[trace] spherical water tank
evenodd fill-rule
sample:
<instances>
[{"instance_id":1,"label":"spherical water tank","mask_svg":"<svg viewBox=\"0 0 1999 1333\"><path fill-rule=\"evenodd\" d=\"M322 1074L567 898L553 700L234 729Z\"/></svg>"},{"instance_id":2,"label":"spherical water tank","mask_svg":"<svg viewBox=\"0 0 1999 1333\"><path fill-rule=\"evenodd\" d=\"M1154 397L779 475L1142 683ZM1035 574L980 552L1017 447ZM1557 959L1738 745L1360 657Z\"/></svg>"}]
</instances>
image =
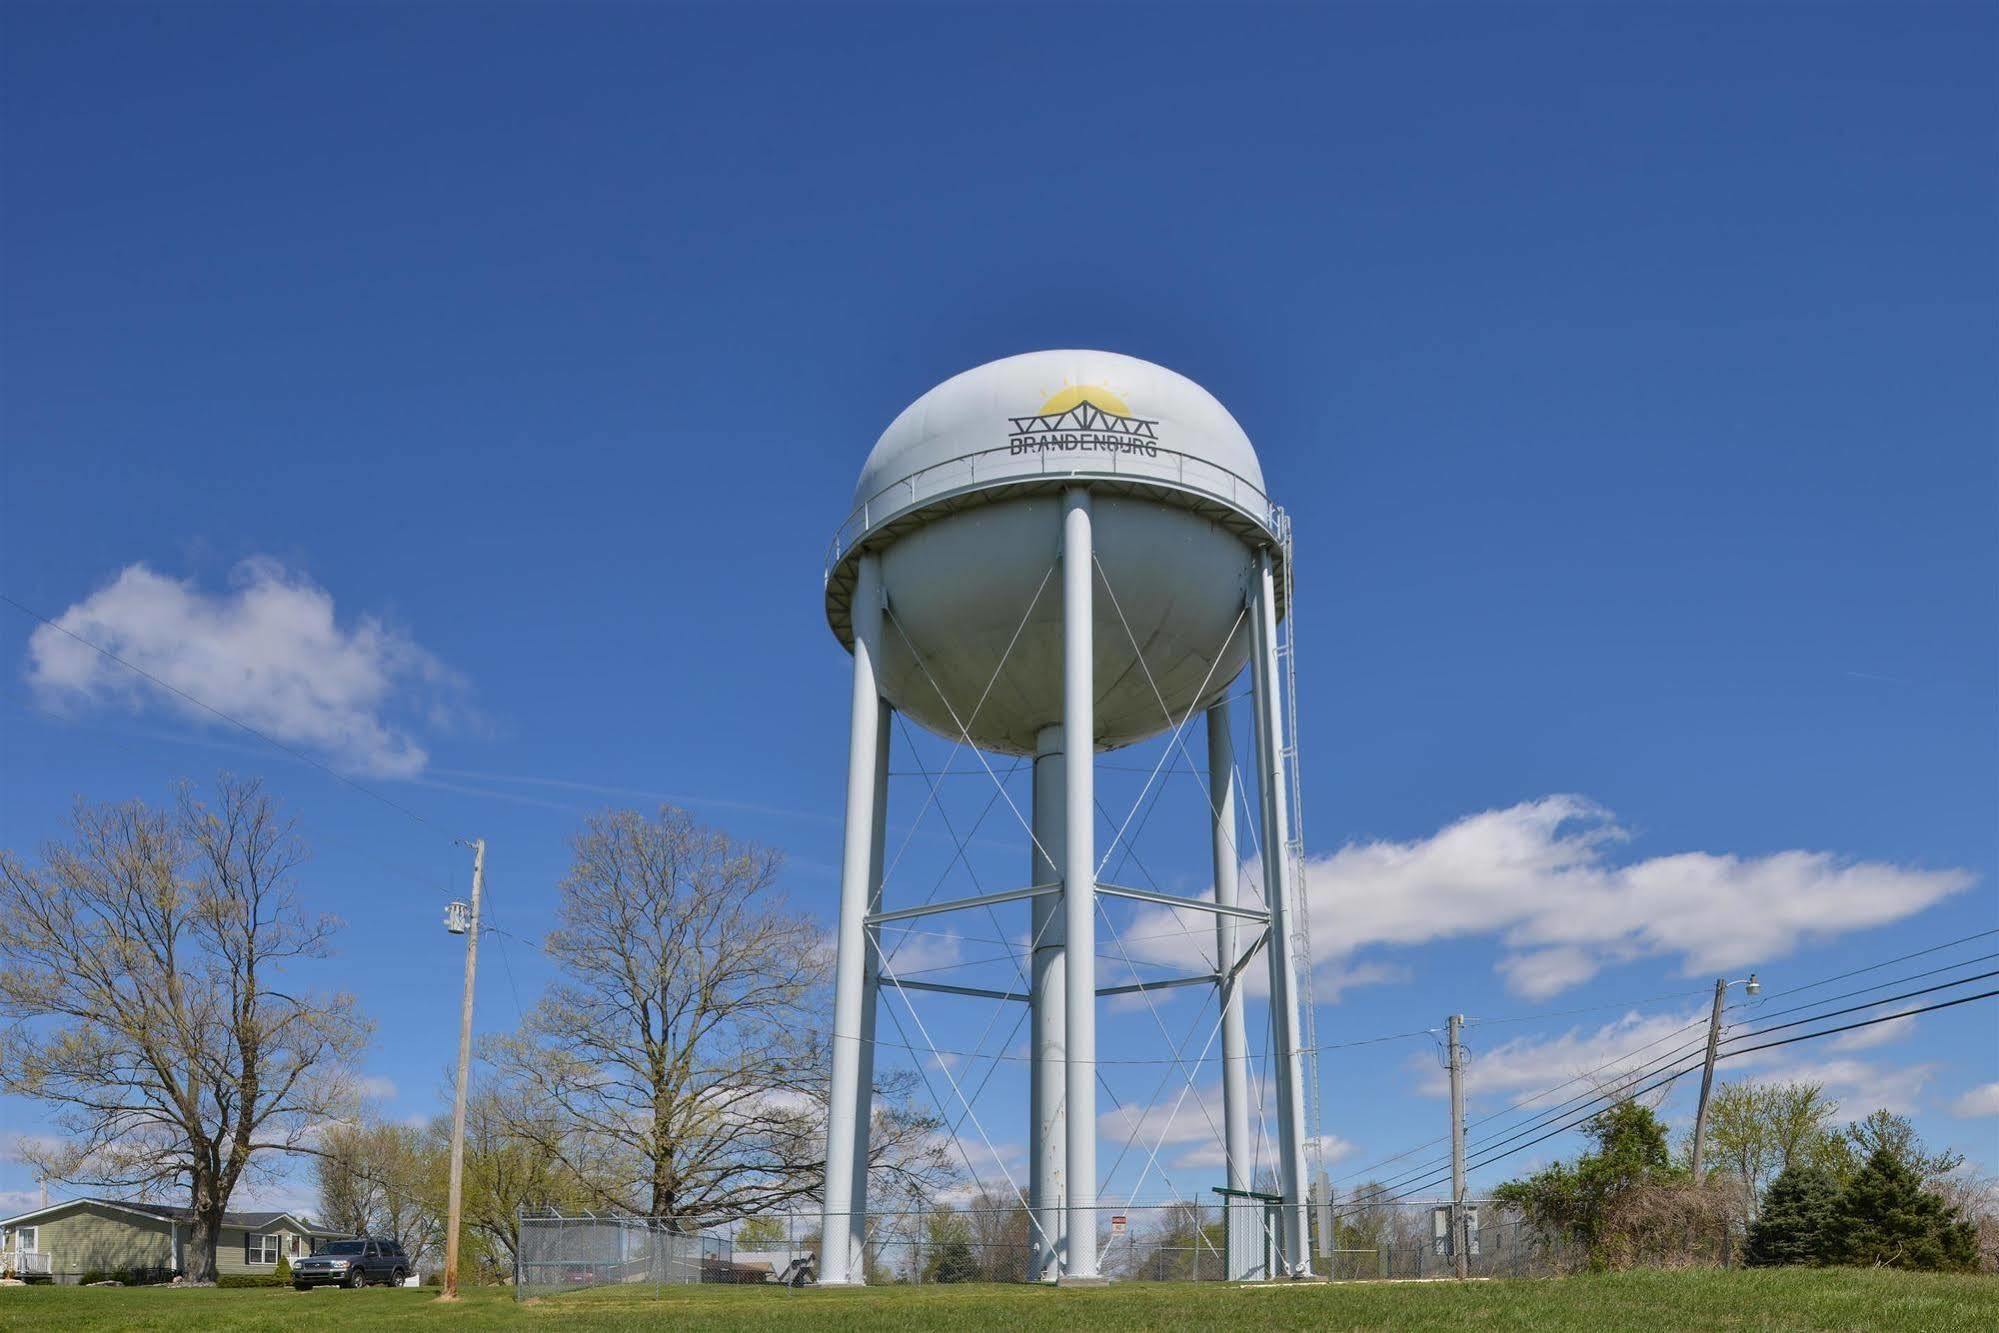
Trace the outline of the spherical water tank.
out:
<instances>
[{"instance_id":1,"label":"spherical water tank","mask_svg":"<svg viewBox=\"0 0 1999 1333\"><path fill-rule=\"evenodd\" d=\"M890 704L937 734L1008 754L1033 754L1038 731L1062 718L1062 583L1059 567L1065 489L1083 483L1091 491L1093 548L1101 571L1093 596L1096 746L1107 750L1145 739L1222 694L1249 652L1250 626L1244 611L1258 548L1280 558L1282 514L1267 499L1258 458L1241 426L1211 394L1173 370L1102 350L1053 350L1013 356L958 374L917 399L884 431L862 470L851 515L834 539L825 586L828 622L850 650L856 564L864 552L876 553L890 618L881 635L879 684Z\"/></svg>"}]
</instances>

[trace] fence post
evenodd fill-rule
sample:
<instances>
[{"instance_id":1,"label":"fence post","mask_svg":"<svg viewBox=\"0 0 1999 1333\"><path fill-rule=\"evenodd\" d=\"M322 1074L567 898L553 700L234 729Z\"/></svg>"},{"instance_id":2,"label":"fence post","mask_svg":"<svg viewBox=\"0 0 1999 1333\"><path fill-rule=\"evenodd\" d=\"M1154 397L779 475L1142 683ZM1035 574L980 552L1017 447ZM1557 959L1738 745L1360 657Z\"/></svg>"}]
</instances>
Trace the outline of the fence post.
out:
<instances>
[{"instance_id":1,"label":"fence post","mask_svg":"<svg viewBox=\"0 0 1999 1333\"><path fill-rule=\"evenodd\" d=\"M515 1298L517 1302L523 1299L521 1288L523 1271L522 1253L525 1242L524 1205L517 1203L515 1233L513 1250Z\"/></svg>"}]
</instances>

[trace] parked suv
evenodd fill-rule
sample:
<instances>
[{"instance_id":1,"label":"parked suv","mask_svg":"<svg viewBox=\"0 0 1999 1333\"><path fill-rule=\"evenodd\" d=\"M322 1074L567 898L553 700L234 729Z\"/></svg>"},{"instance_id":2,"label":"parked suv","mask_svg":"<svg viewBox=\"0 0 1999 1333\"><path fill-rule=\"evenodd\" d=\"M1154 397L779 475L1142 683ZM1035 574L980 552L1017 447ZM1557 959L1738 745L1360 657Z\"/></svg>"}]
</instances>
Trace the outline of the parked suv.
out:
<instances>
[{"instance_id":1,"label":"parked suv","mask_svg":"<svg viewBox=\"0 0 1999 1333\"><path fill-rule=\"evenodd\" d=\"M292 1267L293 1286L301 1292L317 1285L336 1284L352 1288L361 1288L373 1283L401 1284L409 1275L409 1261L400 1243L392 1239L362 1238L325 1242L310 1255L295 1262Z\"/></svg>"}]
</instances>

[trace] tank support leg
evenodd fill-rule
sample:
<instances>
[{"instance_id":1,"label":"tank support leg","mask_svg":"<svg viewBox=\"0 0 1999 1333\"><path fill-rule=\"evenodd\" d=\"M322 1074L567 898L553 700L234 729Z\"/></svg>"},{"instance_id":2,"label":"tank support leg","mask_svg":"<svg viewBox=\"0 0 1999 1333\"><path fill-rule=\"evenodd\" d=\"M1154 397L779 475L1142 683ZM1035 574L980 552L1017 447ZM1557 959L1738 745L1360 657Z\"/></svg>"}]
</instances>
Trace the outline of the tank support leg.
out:
<instances>
[{"instance_id":1,"label":"tank support leg","mask_svg":"<svg viewBox=\"0 0 1999 1333\"><path fill-rule=\"evenodd\" d=\"M1292 903L1304 886L1294 883L1288 850L1289 822L1285 776L1285 743L1277 645L1274 573L1268 548L1259 552L1253 596L1253 695L1261 808L1261 857L1269 920L1270 1002L1277 1057L1274 1072L1282 1222L1279 1232L1281 1269L1293 1276L1310 1276L1305 1195L1304 1095L1297 974L1300 963L1291 922Z\"/></svg>"},{"instance_id":2,"label":"tank support leg","mask_svg":"<svg viewBox=\"0 0 1999 1333\"><path fill-rule=\"evenodd\" d=\"M858 1285L865 1281L862 1245L865 1234L866 1182L872 1097L873 1035L879 954L865 917L879 905L885 801L888 709L881 696L877 676L883 609L877 556L865 554L859 559L853 604L854 670L836 971L820 1266L820 1285Z\"/></svg>"},{"instance_id":3,"label":"tank support leg","mask_svg":"<svg viewBox=\"0 0 1999 1333\"><path fill-rule=\"evenodd\" d=\"M1227 914L1216 913L1217 961L1222 978L1218 997L1222 1013L1223 1103L1226 1184L1232 1190L1251 1190L1247 1041L1239 976L1228 979L1240 952L1240 919ZM1235 767L1229 704L1225 698L1207 709L1208 773L1213 822L1211 837L1215 902L1219 905L1237 905L1239 856L1236 831Z\"/></svg>"},{"instance_id":4,"label":"tank support leg","mask_svg":"<svg viewBox=\"0 0 1999 1333\"><path fill-rule=\"evenodd\" d=\"M1063 701L1065 817L1063 896L1066 968L1065 1057L1068 1212L1064 1280L1091 1282L1100 1280L1097 1225L1095 1053L1095 864L1093 591L1095 577L1092 538L1092 506L1088 487L1074 486L1065 491L1062 562L1063 604Z\"/></svg>"},{"instance_id":5,"label":"tank support leg","mask_svg":"<svg viewBox=\"0 0 1999 1333\"><path fill-rule=\"evenodd\" d=\"M1029 1280L1052 1282L1061 1276L1066 1140L1065 1090L1065 975L1063 902L1056 894L1032 899L1030 1123L1030 1210L1035 1220ZM1051 725L1039 731L1033 771L1032 821L1034 840L1029 884L1059 883L1065 869L1063 827L1066 793L1061 725Z\"/></svg>"}]
</instances>

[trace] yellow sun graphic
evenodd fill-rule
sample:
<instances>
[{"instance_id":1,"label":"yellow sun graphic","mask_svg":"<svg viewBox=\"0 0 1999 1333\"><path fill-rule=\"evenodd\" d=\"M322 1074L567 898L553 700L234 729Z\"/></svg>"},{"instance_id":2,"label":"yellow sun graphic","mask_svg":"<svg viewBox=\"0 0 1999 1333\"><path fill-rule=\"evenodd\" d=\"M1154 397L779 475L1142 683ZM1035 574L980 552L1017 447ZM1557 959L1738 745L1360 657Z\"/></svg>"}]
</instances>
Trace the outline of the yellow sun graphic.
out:
<instances>
[{"instance_id":1,"label":"yellow sun graphic","mask_svg":"<svg viewBox=\"0 0 1999 1333\"><path fill-rule=\"evenodd\" d=\"M1040 410L1043 415L1061 414L1086 401L1103 411L1122 416L1132 416L1131 410L1120 396L1108 388L1098 385L1069 385L1046 400Z\"/></svg>"}]
</instances>

